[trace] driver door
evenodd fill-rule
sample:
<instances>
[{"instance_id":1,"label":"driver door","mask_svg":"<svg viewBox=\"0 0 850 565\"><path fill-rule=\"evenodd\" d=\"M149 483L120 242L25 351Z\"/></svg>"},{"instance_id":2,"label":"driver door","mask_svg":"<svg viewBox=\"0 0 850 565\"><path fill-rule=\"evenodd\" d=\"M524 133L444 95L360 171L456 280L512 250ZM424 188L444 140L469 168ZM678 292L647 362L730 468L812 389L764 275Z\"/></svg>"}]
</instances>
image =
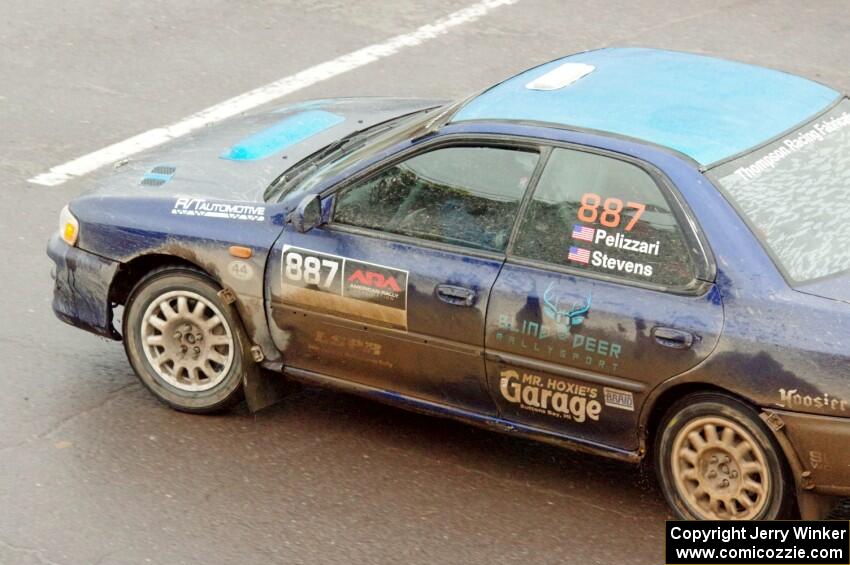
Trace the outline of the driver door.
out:
<instances>
[{"instance_id":1,"label":"driver door","mask_svg":"<svg viewBox=\"0 0 850 565\"><path fill-rule=\"evenodd\" d=\"M271 295L272 322L286 366L361 384L371 388L492 415L497 411L487 388L483 353L485 320L491 289L501 268L519 205L540 158L535 147L467 146L437 147L386 165L362 179L346 183L324 198L334 198L328 223L302 234L288 227L276 246L268 273Z\"/></svg>"}]
</instances>

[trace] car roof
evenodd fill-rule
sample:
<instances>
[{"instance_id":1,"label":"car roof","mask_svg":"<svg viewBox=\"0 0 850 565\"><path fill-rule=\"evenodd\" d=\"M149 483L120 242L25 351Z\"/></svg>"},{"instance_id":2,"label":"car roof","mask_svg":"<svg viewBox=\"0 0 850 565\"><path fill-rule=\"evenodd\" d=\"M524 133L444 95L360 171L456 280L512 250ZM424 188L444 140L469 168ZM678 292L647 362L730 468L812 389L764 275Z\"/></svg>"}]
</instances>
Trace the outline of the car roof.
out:
<instances>
[{"instance_id":1,"label":"car roof","mask_svg":"<svg viewBox=\"0 0 850 565\"><path fill-rule=\"evenodd\" d=\"M694 54L643 48L607 48L568 56L528 70L483 92L462 106L450 122L474 120L516 120L548 123L556 126L595 130L632 137L682 152L704 167L758 146L807 121L833 104L841 94L823 85L791 74L760 67Z\"/></svg>"}]
</instances>

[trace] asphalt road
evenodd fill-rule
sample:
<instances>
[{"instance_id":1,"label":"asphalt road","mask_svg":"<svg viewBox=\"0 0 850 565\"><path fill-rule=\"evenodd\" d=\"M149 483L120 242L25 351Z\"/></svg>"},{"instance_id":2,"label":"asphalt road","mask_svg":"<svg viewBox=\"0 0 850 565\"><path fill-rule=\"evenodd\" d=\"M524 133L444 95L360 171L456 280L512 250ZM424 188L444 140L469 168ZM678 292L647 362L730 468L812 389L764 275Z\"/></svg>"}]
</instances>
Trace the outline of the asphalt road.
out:
<instances>
[{"instance_id":1,"label":"asphalt road","mask_svg":"<svg viewBox=\"0 0 850 565\"><path fill-rule=\"evenodd\" d=\"M115 3L88 0L2 2L0 15L0 313L0 564L191 563L661 563L666 507L655 485L631 467L404 412L343 395L307 389L255 417L242 408L220 417L194 417L172 412L153 399L136 381L119 345L62 325L50 312L51 284L44 248L62 206L106 169L53 188L30 185L26 179L68 160L149 129L171 123L208 106L329 59L423 25L468 4L471 0L422 0L412 3L364 0L222 2L210 1ZM520 0L435 39L291 95L283 101L342 95L461 96L524 68L567 53L609 45L656 46L718 55L792 71L850 92L850 7L845 0L808 2L752 1L727 2L638 0L602 3L553 0Z\"/></svg>"}]
</instances>

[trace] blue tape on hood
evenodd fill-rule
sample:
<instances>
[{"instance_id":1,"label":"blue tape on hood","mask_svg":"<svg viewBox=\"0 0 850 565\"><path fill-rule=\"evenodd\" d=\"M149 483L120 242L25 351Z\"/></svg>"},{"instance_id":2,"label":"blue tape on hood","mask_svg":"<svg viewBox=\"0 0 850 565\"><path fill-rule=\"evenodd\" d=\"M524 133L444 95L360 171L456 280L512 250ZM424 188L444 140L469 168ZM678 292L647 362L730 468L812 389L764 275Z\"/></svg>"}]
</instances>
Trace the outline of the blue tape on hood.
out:
<instances>
[{"instance_id":1,"label":"blue tape on hood","mask_svg":"<svg viewBox=\"0 0 850 565\"><path fill-rule=\"evenodd\" d=\"M332 127L344 121L343 117L333 113L317 110L312 110L299 113L289 117L266 129L240 141L219 157L223 159L242 161L249 161L263 159L286 148Z\"/></svg>"}]
</instances>

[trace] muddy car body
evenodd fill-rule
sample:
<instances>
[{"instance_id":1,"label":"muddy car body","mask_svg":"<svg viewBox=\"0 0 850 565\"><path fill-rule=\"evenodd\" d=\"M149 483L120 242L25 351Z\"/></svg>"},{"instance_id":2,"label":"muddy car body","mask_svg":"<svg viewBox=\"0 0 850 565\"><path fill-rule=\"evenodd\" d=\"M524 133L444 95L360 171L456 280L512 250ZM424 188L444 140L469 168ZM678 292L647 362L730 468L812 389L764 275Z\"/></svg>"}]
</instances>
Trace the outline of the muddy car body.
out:
<instances>
[{"instance_id":1,"label":"muddy car body","mask_svg":"<svg viewBox=\"0 0 850 565\"><path fill-rule=\"evenodd\" d=\"M72 201L48 250L56 265L54 311L66 322L124 343L134 369L157 396L179 409L202 412L225 407L244 393L252 409L272 403L284 377L361 394L398 405L636 463L652 454L667 498L678 515L690 518L774 518L792 514L821 515L837 497L850 496L850 383L845 336L850 335L848 262L843 249L816 245L845 229L828 214L807 217L800 190L815 199L822 184L839 210L846 200L834 183L847 178L850 103L825 86L783 73L694 55L642 49L608 49L574 55L527 71L459 104L391 99L343 99L310 102L236 119L120 167L102 186ZM125 305L123 328L113 327L113 308Z\"/></svg>"}]
</instances>

